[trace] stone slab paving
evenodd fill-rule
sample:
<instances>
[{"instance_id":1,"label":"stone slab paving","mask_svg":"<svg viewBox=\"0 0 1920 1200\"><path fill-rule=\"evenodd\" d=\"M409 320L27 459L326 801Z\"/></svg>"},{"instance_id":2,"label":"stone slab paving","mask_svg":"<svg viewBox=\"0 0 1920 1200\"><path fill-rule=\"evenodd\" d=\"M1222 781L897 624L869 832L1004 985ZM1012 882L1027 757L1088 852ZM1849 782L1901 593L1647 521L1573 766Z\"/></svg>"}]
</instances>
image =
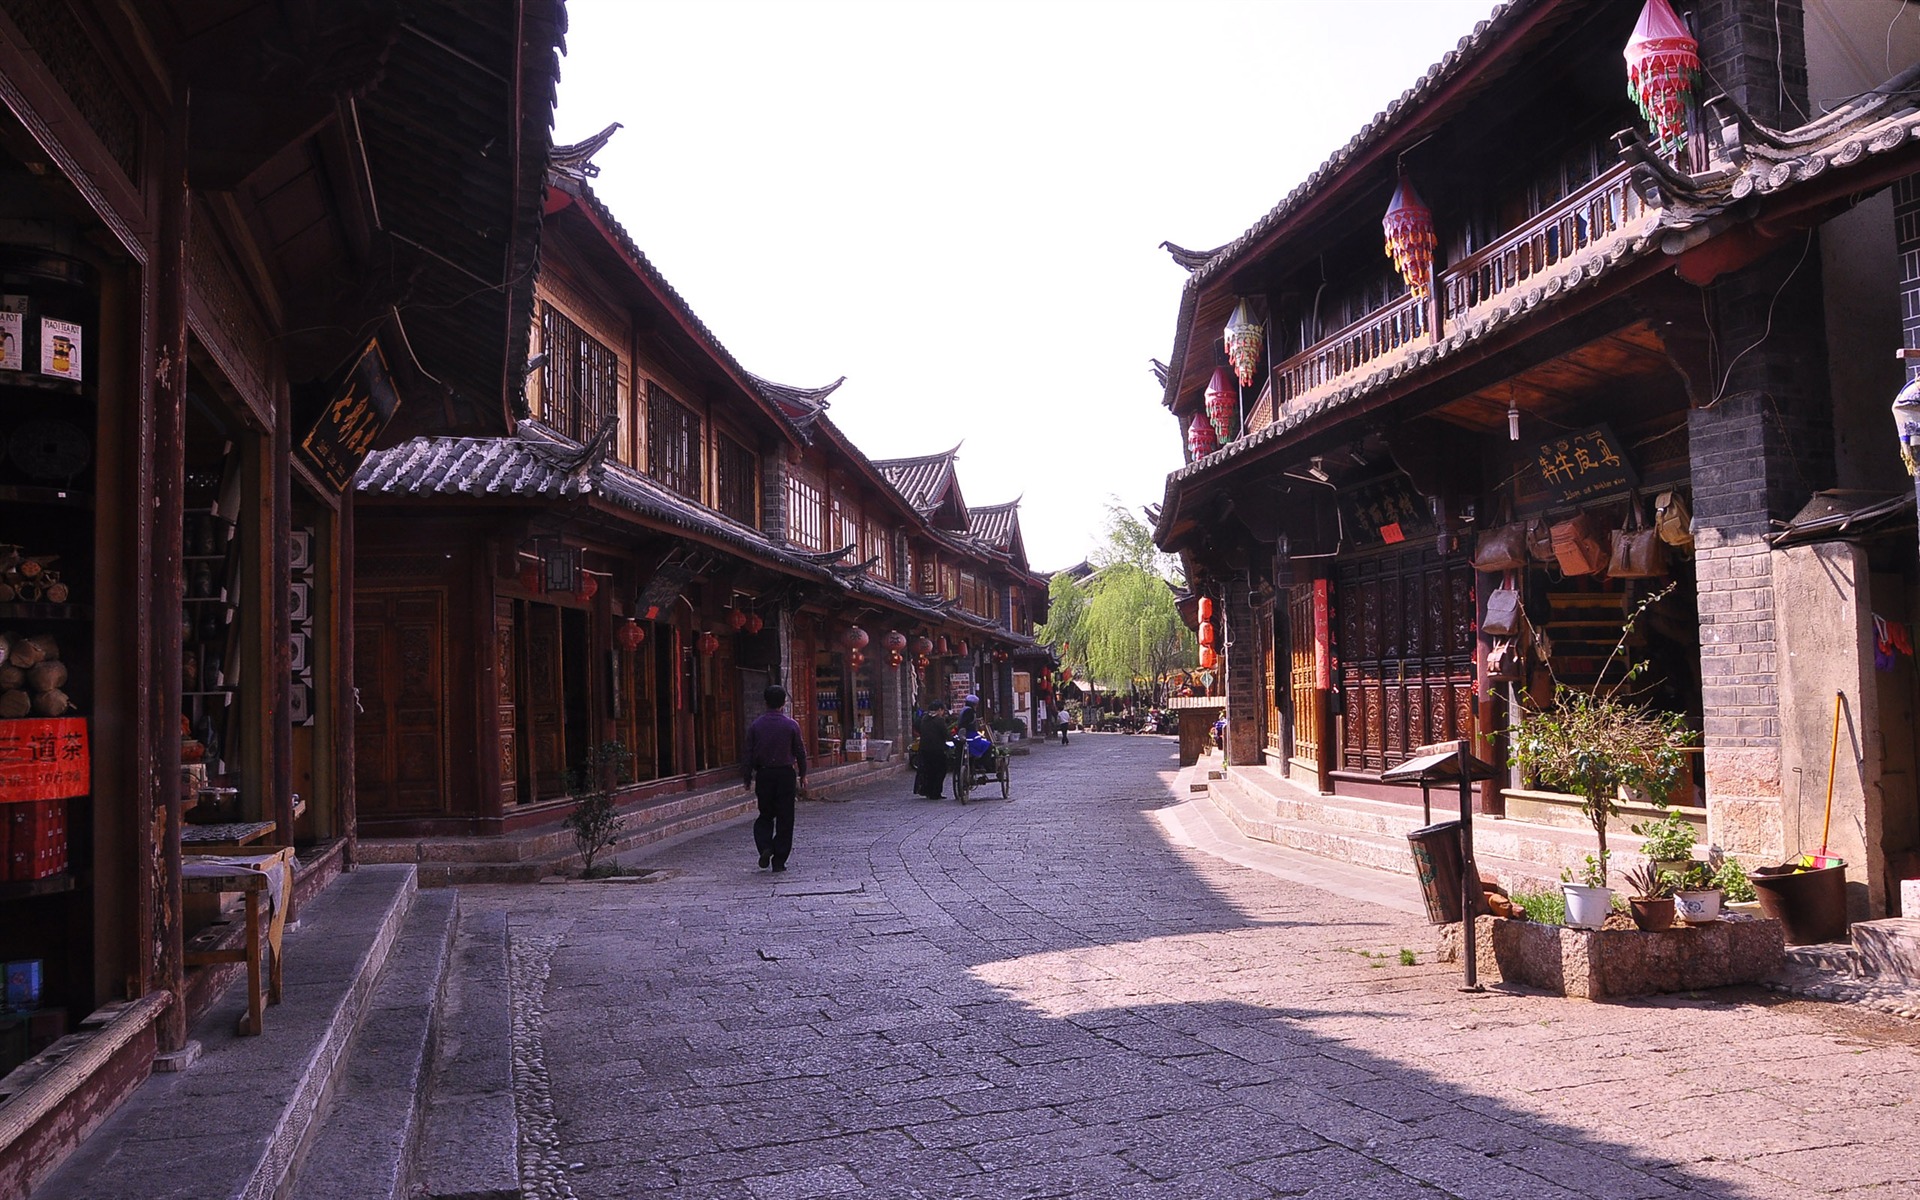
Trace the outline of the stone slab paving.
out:
<instances>
[{"instance_id":1,"label":"stone slab paving","mask_svg":"<svg viewBox=\"0 0 1920 1200\"><path fill-rule=\"evenodd\" d=\"M1435 939L1405 881L1228 839L1191 805L1168 738L1086 735L1019 760L1013 801L919 801L903 773L838 805L802 805L790 871L760 873L744 823L704 832L626 858L661 870L640 885L462 889L462 906L509 912L524 1195L550 1200L626 1197L661 1191L702 1200L792 1200L844 1196L960 1198L1421 1198L1920 1197L1920 1028L1882 1013L1748 989L1600 1004L1510 991L1462 994L1457 966L1434 962Z\"/></svg>"}]
</instances>

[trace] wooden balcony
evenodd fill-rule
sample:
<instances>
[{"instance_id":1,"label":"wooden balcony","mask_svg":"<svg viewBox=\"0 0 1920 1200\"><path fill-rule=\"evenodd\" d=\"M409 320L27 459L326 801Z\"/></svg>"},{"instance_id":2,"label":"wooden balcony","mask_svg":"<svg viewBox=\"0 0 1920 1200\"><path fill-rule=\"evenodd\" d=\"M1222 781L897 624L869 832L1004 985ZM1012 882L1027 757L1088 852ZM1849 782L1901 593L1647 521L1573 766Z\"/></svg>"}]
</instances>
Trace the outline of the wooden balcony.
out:
<instances>
[{"instance_id":1,"label":"wooden balcony","mask_svg":"<svg viewBox=\"0 0 1920 1200\"><path fill-rule=\"evenodd\" d=\"M1421 303L1406 294L1278 364L1248 427L1253 431L1315 400L1324 393L1354 383L1443 338L1478 325L1515 293L1539 284L1644 229L1653 216L1628 183L1628 168L1622 163L1563 200L1455 264L1437 272L1433 300Z\"/></svg>"}]
</instances>

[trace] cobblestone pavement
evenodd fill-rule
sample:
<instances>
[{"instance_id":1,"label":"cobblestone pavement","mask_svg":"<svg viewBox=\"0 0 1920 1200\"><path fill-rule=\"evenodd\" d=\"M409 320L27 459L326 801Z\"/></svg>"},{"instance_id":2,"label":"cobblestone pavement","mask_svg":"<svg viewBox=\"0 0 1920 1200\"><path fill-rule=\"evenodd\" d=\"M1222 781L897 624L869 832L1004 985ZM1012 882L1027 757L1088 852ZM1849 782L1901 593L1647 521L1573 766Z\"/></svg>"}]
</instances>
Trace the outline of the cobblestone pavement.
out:
<instances>
[{"instance_id":1,"label":"cobblestone pavement","mask_svg":"<svg viewBox=\"0 0 1920 1200\"><path fill-rule=\"evenodd\" d=\"M511 910L526 1194L551 1200L627 1197L668 1189L684 1197L783 1200L836 1196L979 1198L1480 1197L1920 1197L1920 1029L1885 1014L1748 990L1605 1004L1500 992L1461 994L1457 967L1432 962L1435 935L1404 903L1382 904L1288 851L1210 853L1175 838L1187 797L1174 795L1171 741L1095 734L1015 760L1015 799L958 804L913 799L904 773L838 804L803 804L789 872L757 872L748 828L738 823L626 858L662 870L645 883L463 889L463 903Z\"/></svg>"}]
</instances>

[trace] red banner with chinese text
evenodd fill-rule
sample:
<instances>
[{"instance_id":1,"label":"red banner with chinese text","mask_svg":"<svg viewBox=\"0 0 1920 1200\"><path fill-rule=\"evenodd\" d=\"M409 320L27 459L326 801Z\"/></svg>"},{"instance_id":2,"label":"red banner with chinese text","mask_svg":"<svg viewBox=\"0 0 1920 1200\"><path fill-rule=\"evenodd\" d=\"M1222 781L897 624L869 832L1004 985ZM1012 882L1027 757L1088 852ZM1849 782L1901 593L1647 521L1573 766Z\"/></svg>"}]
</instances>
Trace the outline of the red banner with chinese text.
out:
<instances>
[{"instance_id":1,"label":"red banner with chinese text","mask_svg":"<svg viewBox=\"0 0 1920 1200\"><path fill-rule=\"evenodd\" d=\"M90 792L90 756L86 718L43 718L0 721L0 804L84 796Z\"/></svg>"},{"instance_id":2,"label":"red banner with chinese text","mask_svg":"<svg viewBox=\"0 0 1920 1200\"><path fill-rule=\"evenodd\" d=\"M1332 686L1332 659L1329 581L1324 579L1313 580L1313 600L1315 687L1322 690L1330 690Z\"/></svg>"}]
</instances>

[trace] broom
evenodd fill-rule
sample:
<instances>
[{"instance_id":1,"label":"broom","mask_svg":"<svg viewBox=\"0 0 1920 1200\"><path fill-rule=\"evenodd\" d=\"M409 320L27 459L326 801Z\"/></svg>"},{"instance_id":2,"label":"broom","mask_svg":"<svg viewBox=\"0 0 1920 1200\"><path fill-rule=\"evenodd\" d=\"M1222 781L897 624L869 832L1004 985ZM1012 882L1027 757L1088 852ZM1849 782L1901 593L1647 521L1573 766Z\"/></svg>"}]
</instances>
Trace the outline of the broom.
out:
<instances>
[{"instance_id":1,"label":"broom","mask_svg":"<svg viewBox=\"0 0 1920 1200\"><path fill-rule=\"evenodd\" d=\"M1844 693L1837 691L1835 700L1832 737L1821 845L1818 855L1802 855L1799 864L1800 870L1815 870L1839 864L1841 860L1831 857L1828 852L1828 844L1837 759L1837 750Z\"/></svg>"}]
</instances>

